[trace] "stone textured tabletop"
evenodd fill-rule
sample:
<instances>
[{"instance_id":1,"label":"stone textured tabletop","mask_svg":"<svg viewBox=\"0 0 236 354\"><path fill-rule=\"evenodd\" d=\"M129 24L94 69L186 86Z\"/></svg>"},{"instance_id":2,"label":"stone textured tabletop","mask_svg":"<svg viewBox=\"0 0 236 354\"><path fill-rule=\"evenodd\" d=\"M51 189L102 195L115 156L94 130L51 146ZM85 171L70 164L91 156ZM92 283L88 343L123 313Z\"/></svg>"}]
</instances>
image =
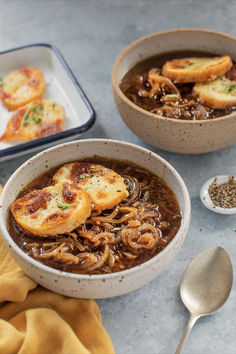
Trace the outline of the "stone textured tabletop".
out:
<instances>
[{"instance_id":1,"label":"stone textured tabletop","mask_svg":"<svg viewBox=\"0 0 236 354\"><path fill-rule=\"evenodd\" d=\"M50 42L60 49L97 112L97 120L92 129L83 135L84 139L93 137L121 139L150 149L166 159L177 169L185 181L190 193L192 205L192 216L189 231L181 251L166 271L146 286L125 296L97 301L101 309L104 325L112 339L117 353L149 353L170 354L174 352L187 321L188 313L180 300L179 291L179 284L183 271L192 257L206 247L217 245L224 247L230 255L235 265L236 259L236 217L213 214L200 203L199 194L201 184L211 176L222 174L236 175L236 144L217 152L201 155L181 155L162 151L147 145L129 131L120 118L113 101L111 86L111 71L114 60L123 47L140 37L153 32L170 28L191 27L208 28L236 35L236 2L232 0L225 1L217 0L182 0L144 1L129 0L117 1L107 0L41 1L1 0L0 5L0 51L13 47L35 42ZM201 319L190 335L185 352L190 354L211 353L236 353L236 290L234 285L230 297L224 307L213 315ZM4 183L17 167L30 157L29 155L0 164L0 182Z\"/></svg>"}]
</instances>

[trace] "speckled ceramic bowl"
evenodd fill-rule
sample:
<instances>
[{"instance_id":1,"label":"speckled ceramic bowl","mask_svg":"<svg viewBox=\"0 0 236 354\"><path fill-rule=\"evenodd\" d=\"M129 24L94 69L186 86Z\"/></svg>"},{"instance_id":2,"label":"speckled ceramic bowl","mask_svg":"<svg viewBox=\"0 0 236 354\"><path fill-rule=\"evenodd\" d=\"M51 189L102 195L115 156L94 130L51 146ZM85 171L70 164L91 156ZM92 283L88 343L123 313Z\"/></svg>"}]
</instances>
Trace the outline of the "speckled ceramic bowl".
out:
<instances>
[{"instance_id":1,"label":"speckled ceramic bowl","mask_svg":"<svg viewBox=\"0 0 236 354\"><path fill-rule=\"evenodd\" d=\"M83 298L106 298L124 294L136 289L144 285L153 279L163 271L173 259L179 250L185 237L188 228L190 217L190 201L187 189L182 179L173 167L167 162L157 155L147 150L134 145L118 141L93 139L95 140L83 140L64 144L51 148L40 153L26 162L14 172L4 187L0 201L0 228L5 242L15 260L28 276L44 287L64 295ZM160 253L148 261L131 269L111 274L101 275L83 275L68 273L51 268L33 259L23 252L15 243L7 231L9 208L19 193L28 183L41 174L52 168L67 162L94 156L94 152L98 156L130 161L149 170L155 174L163 178L175 193L179 202L183 218L180 229L174 238L166 248Z\"/></svg>"},{"instance_id":2,"label":"speckled ceramic bowl","mask_svg":"<svg viewBox=\"0 0 236 354\"><path fill-rule=\"evenodd\" d=\"M236 60L236 38L228 35L208 30L194 29L176 29L152 34L142 38L134 42L123 50L114 63L112 74L112 82L114 98L119 112L124 121L127 125L135 134L148 143L164 150L181 153L204 153L214 151L225 147L236 142L236 112L220 118L208 120L191 121L187 121L164 117L153 114L139 107L126 98L119 86L124 75L137 63L145 59L155 55L173 51L188 50L196 50L209 52L219 54L229 54L235 62Z\"/></svg>"}]
</instances>

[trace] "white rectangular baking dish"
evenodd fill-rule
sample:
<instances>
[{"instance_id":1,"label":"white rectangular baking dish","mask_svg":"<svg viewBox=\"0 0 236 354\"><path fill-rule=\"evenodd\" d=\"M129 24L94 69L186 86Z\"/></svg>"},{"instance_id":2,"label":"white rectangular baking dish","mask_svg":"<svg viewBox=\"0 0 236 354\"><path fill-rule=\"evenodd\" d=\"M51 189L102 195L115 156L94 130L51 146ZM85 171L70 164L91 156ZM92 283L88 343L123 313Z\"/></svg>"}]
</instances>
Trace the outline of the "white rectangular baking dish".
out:
<instances>
[{"instance_id":1,"label":"white rectangular baking dish","mask_svg":"<svg viewBox=\"0 0 236 354\"><path fill-rule=\"evenodd\" d=\"M56 143L63 142L77 136L90 128L93 124L95 120L95 112L79 85L75 77L58 49L51 45L42 43L44 44L32 44L8 50L0 53L0 75L2 79L11 72L25 66L35 67L41 70L44 74L46 85L46 89L44 95L44 99L55 100L65 108L66 116L63 126L63 132L58 133L45 137L26 142L0 142L0 161L8 159L34 151L46 148ZM0 101L0 137L4 132L8 121L12 113L7 110Z\"/></svg>"}]
</instances>

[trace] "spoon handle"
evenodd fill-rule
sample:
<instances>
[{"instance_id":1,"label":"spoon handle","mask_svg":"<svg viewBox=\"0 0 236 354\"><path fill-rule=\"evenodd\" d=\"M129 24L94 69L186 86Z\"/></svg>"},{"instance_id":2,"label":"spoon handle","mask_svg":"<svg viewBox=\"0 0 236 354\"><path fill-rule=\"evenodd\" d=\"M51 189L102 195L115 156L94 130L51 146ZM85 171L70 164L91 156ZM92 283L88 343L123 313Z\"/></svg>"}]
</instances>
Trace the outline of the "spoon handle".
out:
<instances>
[{"instance_id":1,"label":"spoon handle","mask_svg":"<svg viewBox=\"0 0 236 354\"><path fill-rule=\"evenodd\" d=\"M199 318L201 316L198 316L191 314L188 322L185 329L183 334L179 343L176 351L175 354L179 354L181 353L184 346L186 342L190 332L196 322Z\"/></svg>"}]
</instances>

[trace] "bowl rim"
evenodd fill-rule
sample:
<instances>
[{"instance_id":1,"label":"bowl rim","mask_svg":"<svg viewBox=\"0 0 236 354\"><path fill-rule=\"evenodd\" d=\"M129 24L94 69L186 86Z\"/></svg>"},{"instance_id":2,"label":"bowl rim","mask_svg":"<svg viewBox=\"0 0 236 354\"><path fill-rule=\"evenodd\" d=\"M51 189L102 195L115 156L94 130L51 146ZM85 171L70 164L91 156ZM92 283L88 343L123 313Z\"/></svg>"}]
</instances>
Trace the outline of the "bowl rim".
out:
<instances>
[{"instance_id":1,"label":"bowl rim","mask_svg":"<svg viewBox=\"0 0 236 354\"><path fill-rule=\"evenodd\" d=\"M178 32L182 33L187 32L191 32L195 33L198 32L203 33L207 33L221 37L229 39L236 42L236 36L231 35L213 30L208 29L194 28L179 28L175 29L160 31L144 36L134 41L127 46L119 53L114 62L112 69L112 82L113 88L117 93L122 101L124 101L131 108L136 110L143 114L145 114L148 119L156 118L160 119L164 121L172 122L182 124L195 124L199 125L211 123L217 121L223 121L231 117L235 117L235 112L213 119L197 120L186 120L174 118L170 118L166 117L156 114L150 112L142 108L131 101L127 98L120 88L118 81L117 76L118 67L122 59L134 48L141 43L148 40L156 37L163 36L170 34L173 34Z\"/></svg>"},{"instance_id":2,"label":"bowl rim","mask_svg":"<svg viewBox=\"0 0 236 354\"><path fill-rule=\"evenodd\" d=\"M32 266L45 272L58 277L86 280L96 279L97 280L118 278L128 276L150 266L164 256L172 246L181 237L182 231L186 235L190 221L191 213L191 205L189 193L186 184L180 175L171 164L160 156L150 150L128 142L109 139L81 139L83 140L69 142L57 145L43 151L30 158L20 166L17 169L11 176L6 183L3 189L0 199L0 228L6 247L12 249L26 262ZM28 165L32 165L35 160L39 159L45 155L46 159L47 154L54 150L60 149L72 145L95 143L100 143L113 144L124 145L128 148L132 148L141 151L145 154L156 158L169 170L174 174L181 188L183 195L183 199L185 203L185 209L183 210L185 214L183 218L179 229L175 236L167 246L159 253L147 261L136 266L122 271L105 274L83 274L66 272L47 266L31 257L22 250L13 240L8 231L3 218L3 201L8 190L15 178L21 171L26 169Z\"/></svg>"}]
</instances>

